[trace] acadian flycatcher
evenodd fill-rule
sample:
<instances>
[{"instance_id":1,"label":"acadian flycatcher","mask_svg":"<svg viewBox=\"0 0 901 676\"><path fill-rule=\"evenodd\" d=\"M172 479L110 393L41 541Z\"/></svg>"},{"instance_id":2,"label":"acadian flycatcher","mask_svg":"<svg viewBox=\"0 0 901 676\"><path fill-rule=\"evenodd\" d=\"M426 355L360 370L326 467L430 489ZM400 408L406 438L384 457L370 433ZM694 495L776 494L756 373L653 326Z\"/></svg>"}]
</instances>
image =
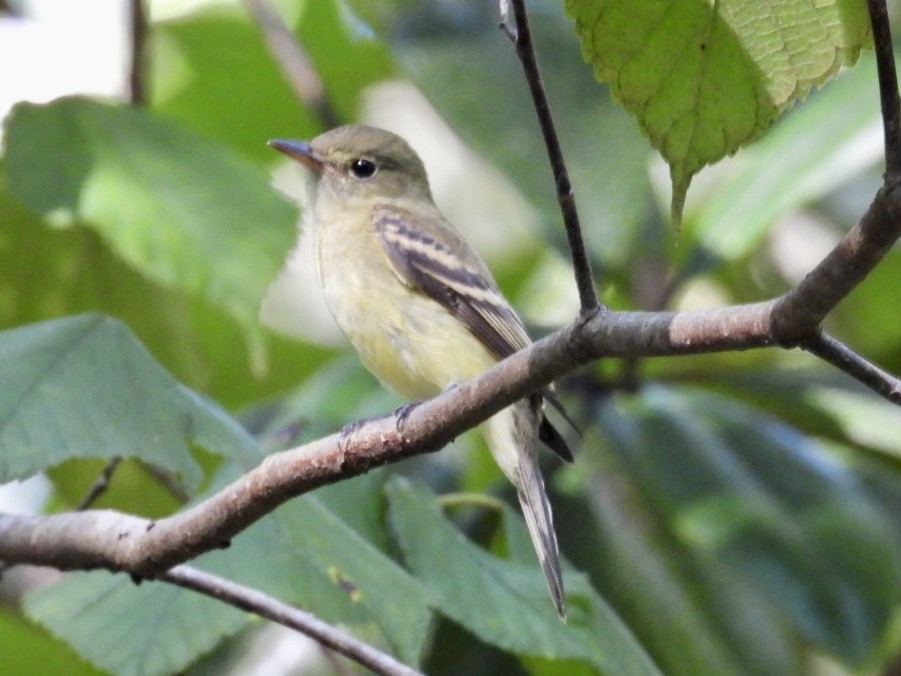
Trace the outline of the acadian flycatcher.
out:
<instances>
[{"instance_id":1,"label":"acadian flycatcher","mask_svg":"<svg viewBox=\"0 0 901 676\"><path fill-rule=\"evenodd\" d=\"M309 142L276 139L268 144L312 170L310 198L305 211L305 226L312 227L317 273L329 309L369 370L386 386L411 400L433 397L449 386L473 378L498 361L531 344L522 322L502 295L488 268L434 205L423 163L413 149L396 134L367 126L349 125L330 130ZM573 458L565 442L543 414L544 399L559 407L549 388L494 415L481 426L495 460L516 489L525 519L558 614L565 619L566 609L557 541L549 503L537 461L537 441L542 440L568 462Z\"/></svg>"}]
</instances>

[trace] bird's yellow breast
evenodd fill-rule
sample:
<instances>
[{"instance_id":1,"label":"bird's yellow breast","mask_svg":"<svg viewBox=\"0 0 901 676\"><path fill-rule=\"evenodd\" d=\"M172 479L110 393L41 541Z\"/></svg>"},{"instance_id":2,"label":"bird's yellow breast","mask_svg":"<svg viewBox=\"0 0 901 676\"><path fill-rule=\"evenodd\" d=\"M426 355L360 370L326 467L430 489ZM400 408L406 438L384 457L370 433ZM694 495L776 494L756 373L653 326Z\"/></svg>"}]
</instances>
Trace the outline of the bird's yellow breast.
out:
<instances>
[{"instance_id":1,"label":"bird's yellow breast","mask_svg":"<svg viewBox=\"0 0 901 676\"><path fill-rule=\"evenodd\" d=\"M327 305L339 326L357 350L365 366L385 385L405 397L419 399L434 396L451 384L465 381L483 372L498 360L465 326L437 302L403 282L392 268L375 232L368 225L371 216L367 211L345 211L326 221L319 214L315 234L317 271ZM362 227L358 219L366 219L367 227Z\"/></svg>"}]
</instances>

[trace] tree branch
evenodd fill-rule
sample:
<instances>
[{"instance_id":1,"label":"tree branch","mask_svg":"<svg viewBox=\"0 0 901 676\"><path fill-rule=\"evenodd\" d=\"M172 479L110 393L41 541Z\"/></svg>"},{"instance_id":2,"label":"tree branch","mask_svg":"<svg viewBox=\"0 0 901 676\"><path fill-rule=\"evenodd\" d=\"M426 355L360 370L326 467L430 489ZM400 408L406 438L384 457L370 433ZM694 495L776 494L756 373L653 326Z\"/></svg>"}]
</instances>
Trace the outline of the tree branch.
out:
<instances>
[{"instance_id":1,"label":"tree branch","mask_svg":"<svg viewBox=\"0 0 901 676\"><path fill-rule=\"evenodd\" d=\"M901 175L886 174L885 183L860 221L846 234L835 248L793 289L780 298L774 310L773 318L780 340L786 345L795 345L814 334L828 313L856 287L878 264L901 234Z\"/></svg>"},{"instance_id":2,"label":"tree branch","mask_svg":"<svg viewBox=\"0 0 901 676\"><path fill-rule=\"evenodd\" d=\"M772 320L779 301L679 313L601 311L580 319L492 367L482 375L412 409L400 423L392 416L368 421L343 438L333 435L291 450L268 456L259 466L203 502L170 517L154 521L110 511L93 511L42 516L0 515L0 560L53 566L60 569L96 569L124 570L143 577L155 577L173 566L228 543L232 537L288 499L320 487L414 455L440 449L459 434L579 366L603 357L646 357L744 349L788 343Z\"/></svg>"},{"instance_id":3,"label":"tree branch","mask_svg":"<svg viewBox=\"0 0 901 676\"><path fill-rule=\"evenodd\" d=\"M836 339L824 333L820 332L801 343L801 347L843 371L893 403L901 405L901 380L856 353Z\"/></svg>"},{"instance_id":4,"label":"tree branch","mask_svg":"<svg viewBox=\"0 0 901 676\"><path fill-rule=\"evenodd\" d=\"M895 174L901 171L901 101L899 101L898 85L893 50L892 39L885 0L868 0L868 7L873 35L880 92L885 144L885 152L886 170L888 174Z\"/></svg>"},{"instance_id":5,"label":"tree branch","mask_svg":"<svg viewBox=\"0 0 901 676\"><path fill-rule=\"evenodd\" d=\"M774 342L769 314L773 303L683 313L600 313L570 325L492 367L486 373L410 410L400 429L394 416L368 421L342 439L336 434L291 450L268 456L260 465L208 499L178 514L154 521L106 510L38 516L0 515L0 560L47 565L62 569L97 569L122 570L144 577L153 577L174 566L227 543L232 537L288 499L313 489L413 455L441 449L459 434L580 365L601 357L639 355L683 354L765 346Z\"/></svg>"},{"instance_id":6,"label":"tree branch","mask_svg":"<svg viewBox=\"0 0 901 676\"><path fill-rule=\"evenodd\" d=\"M501 28L514 45L516 53L522 64L544 139L555 182L557 198L561 211L569 243L582 312L584 314L594 311L598 304L593 274L583 239L574 194L538 65L525 7L524 0L512 0L515 24L510 20L509 11L510 0L500 0Z\"/></svg>"},{"instance_id":7,"label":"tree branch","mask_svg":"<svg viewBox=\"0 0 901 676\"><path fill-rule=\"evenodd\" d=\"M309 56L292 32L267 0L244 0L244 5L257 23L263 33L270 51L300 100L317 115L324 127L331 128L341 124L340 116L336 112L327 96L325 87Z\"/></svg>"},{"instance_id":8,"label":"tree branch","mask_svg":"<svg viewBox=\"0 0 901 676\"><path fill-rule=\"evenodd\" d=\"M160 579L175 585L201 593L303 633L321 644L349 658L379 674L390 676L414 676L420 673L372 646L326 623L307 612L273 598L257 590L188 566L179 565L161 575Z\"/></svg>"}]
</instances>

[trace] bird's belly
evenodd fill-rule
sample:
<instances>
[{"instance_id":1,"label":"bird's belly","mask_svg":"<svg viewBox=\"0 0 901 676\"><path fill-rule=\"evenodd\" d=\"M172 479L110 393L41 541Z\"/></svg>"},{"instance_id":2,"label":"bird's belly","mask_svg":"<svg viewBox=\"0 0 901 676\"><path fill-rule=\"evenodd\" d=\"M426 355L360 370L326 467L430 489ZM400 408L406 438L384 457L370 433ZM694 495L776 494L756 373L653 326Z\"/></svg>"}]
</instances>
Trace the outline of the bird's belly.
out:
<instances>
[{"instance_id":1,"label":"bird's belly","mask_svg":"<svg viewBox=\"0 0 901 676\"><path fill-rule=\"evenodd\" d=\"M420 399L434 396L451 384L465 381L484 371L497 361L475 336L436 301L403 285L394 275L370 274L363 268L345 272L341 279L329 280L328 275L322 280L326 301L336 321L358 352L363 363L383 384L405 397ZM338 294L343 302L335 302Z\"/></svg>"}]
</instances>

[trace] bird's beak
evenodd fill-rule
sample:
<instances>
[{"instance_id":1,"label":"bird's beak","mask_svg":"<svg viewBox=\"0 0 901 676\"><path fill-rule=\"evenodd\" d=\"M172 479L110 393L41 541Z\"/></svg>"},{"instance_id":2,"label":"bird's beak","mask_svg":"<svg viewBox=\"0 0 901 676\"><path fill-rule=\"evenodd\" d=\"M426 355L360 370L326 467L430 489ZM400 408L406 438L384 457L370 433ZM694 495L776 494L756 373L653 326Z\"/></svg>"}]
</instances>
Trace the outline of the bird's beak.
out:
<instances>
[{"instance_id":1,"label":"bird's beak","mask_svg":"<svg viewBox=\"0 0 901 676\"><path fill-rule=\"evenodd\" d=\"M308 142L283 139L273 139L268 141L269 146L300 162L311 170L319 174L323 173L324 169L324 162Z\"/></svg>"}]
</instances>

